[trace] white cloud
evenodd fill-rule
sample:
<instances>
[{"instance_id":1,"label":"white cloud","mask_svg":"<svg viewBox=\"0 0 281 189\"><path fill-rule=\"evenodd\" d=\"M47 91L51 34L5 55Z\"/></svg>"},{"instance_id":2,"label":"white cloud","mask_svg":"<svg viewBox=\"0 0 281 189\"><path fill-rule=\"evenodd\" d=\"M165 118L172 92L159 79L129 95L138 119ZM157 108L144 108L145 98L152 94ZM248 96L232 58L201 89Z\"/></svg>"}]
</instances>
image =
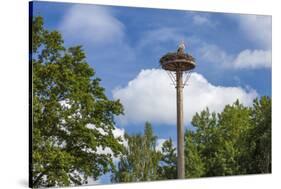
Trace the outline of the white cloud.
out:
<instances>
[{"instance_id":1,"label":"white cloud","mask_svg":"<svg viewBox=\"0 0 281 189\"><path fill-rule=\"evenodd\" d=\"M234 19L238 24L239 29L243 32L246 37L256 45L256 49L244 49L237 54L231 54L227 52L223 49L213 44L202 43L202 47L198 49L201 56L204 60L208 62L217 64L223 68L246 69L271 68L271 34L272 30L271 27L272 25L270 16L254 15L231 15L230 17ZM207 19L201 18L197 18L199 24L201 21L202 23L207 22Z\"/></svg>"},{"instance_id":2,"label":"white cloud","mask_svg":"<svg viewBox=\"0 0 281 189\"><path fill-rule=\"evenodd\" d=\"M125 129L121 128L119 128L115 126L113 130L113 134L114 138L119 138L119 136L122 140L123 141L119 143L122 144L126 147L128 146L128 141L126 140L124 134L125 136ZM111 154L113 157L113 153L111 149L107 147L103 149L102 146L98 146L97 149L97 153L100 154ZM107 134L102 128L98 127L97 127L93 124L87 124L86 126L87 128L96 130L102 135L107 135ZM87 148L86 150L88 150Z\"/></svg>"},{"instance_id":3,"label":"white cloud","mask_svg":"<svg viewBox=\"0 0 281 189\"><path fill-rule=\"evenodd\" d=\"M103 149L100 145L99 147L98 145L96 154L106 154L104 155L110 154L112 157L114 164L117 165L117 164L120 160L120 158L119 156L115 157L113 151L108 147L107 147ZM125 130L122 128L115 127L113 131L113 134L115 138L121 137L122 141L122 143L126 148L128 145L128 141L124 138ZM96 180L95 181L92 177L88 177L87 179L88 183L87 185L92 185L101 184L102 182L102 178L106 178L107 177L106 173L105 175L103 175ZM105 135L105 133L103 129L95 127L93 124L88 124L87 126L88 128L97 129L101 134Z\"/></svg>"},{"instance_id":4,"label":"white cloud","mask_svg":"<svg viewBox=\"0 0 281 189\"><path fill-rule=\"evenodd\" d=\"M103 128L99 127L97 127L93 124L87 124L86 127L90 129L97 130L100 134L105 136L106 134L107 136L107 132L105 132Z\"/></svg>"},{"instance_id":5,"label":"white cloud","mask_svg":"<svg viewBox=\"0 0 281 189\"><path fill-rule=\"evenodd\" d=\"M119 117L124 124L128 122L141 123L148 121L156 123L175 125L176 121L176 91L167 74L164 70L156 69L148 69L146 70L142 70L135 79L131 80L126 87L118 88L113 91L113 95L114 99L120 99L122 104L124 105L125 113L124 117ZM257 92L254 90L247 90L240 87L232 87L216 86L208 82L201 74L193 73L189 82L189 86L184 88L184 118L185 123L190 122L193 115L197 112L201 111L207 107L212 111L220 112L226 104L231 104L238 98L244 105L250 105L253 99L257 97Z\"/></svg>"},{"instance_id":6,"label":"white cloud","mask_svg":"<svg viewBox=\"0 0 281 189\"><path fill-rule=\"evenodd\" d=\"M260 45L264 48L271 49L272 26L271 16L255 15L242 15L236 16L238 15L234 16L231 16L238 21L239 27L251 41Z\"/></svg>"},{"instance_id":7,"label":"white cloud","mask_svg":"<svg viewBox=\"0 0 281 189\"><path fill-rule=\"evenodd\" d=\"M159 138L161 139L157 139L156 142L156 146L155 150L161 152L163 152L162 149L164 142L168 141L170 139ZM173 148L176 148L176 142L172 141L172 144Z\"/></svg>"},{"instance_id":8,"label":"white cloud","mask_svg":"<svg viewBox=\"0 0 281 189\"><path fill-rule=\"evenodd\" d=\"M199 53L201 58L208 62L217 64L225 66L226 65L231 63L233 58L234 57L230 55L222 49L216 45L212 44L203 43L201 47L200 49L199 47Z\"/></svg>"},{"instance_id":9,"label":"white cloud","mask_svg":"<svg viewBox=\"0 0 281 189\"><path fill-rule=\"evenodd\" d=\"M111 148L107 147L106 146L103 150L102 146L98 146L97 149L97 154L106 154L104 155L111 154L113 157L113 150L112 152Z\"/></svg>"},{"instance_id":10,"label":"white cloud","mask_svg":"<svg viewBox=\"0 0 281 189\"><path fill-rule=\"evenodd\" d=\"M164 143L167 139L164 139L160 138L162 139L157 139L156 142L156 146L155 150L161 152L162 152L162 147Z\"/></svg>"},{"instance_id":11,"label":"white cloud","mask_svg":"<svg viewBox=\"0 0 281 189\"><path fill-rule=\"evenodd\" d=\"M128 141L126 140L124 134L125 136L125 130L123 128L119 128L115 127L113 131L113 134L115 138L121 137L122 141L122 142L119 143L123 145L126 147L128 147ZM116 157L111 149L112 148L106 147L103 149L102 146L98 146L97 149L97 154L110 154L112 157L114 163L115 163L119 162L120 158L119 156Z\"/></svg>"},{"instance_id":12,"label":"white cloud","mask_svg":"<svg viewBox=\"0 0 281 189\"><path fill-rule=\"evenodd\" d=\"M218 65L222 68L247 69L271 68L271 50L267 50L255 49L254 50L248 49L243 50L236 55L228 53L219 47L215 45L211 44L206 44L205 42L199 50L200 57L204 60L210 63L214 63L214 65Z\"/></svg>"},{"instance_id":13,"label":"white cloud","mask_svg":"<svg viewBox=\"0 0 281 189\"><path fill-rule=\"evenodd\" d=\"M125 138L125 129L123 128L119 128L115 127L114 131L113 129L113 134L115 138L121 137L122 141L122 144L126 147L128 147L128 142Z\"/></svg>"},{"instance_id":14,"label":"white cloud","mask_svg":"<svg viewBox=\"0 0 281 189\"><path fill-rule=\"evenodd\" d=\"M59 29L63 34L66 44L70 46L75 45L82 45L86 53L89 62L98 62L103 64L103 66L98 67L99 73L103 72L109 74L115 74L115 75L121 71L129 72L131 68L127 65L132 65L136 60L135 49L130 45L126 36L126 27L117 17L117 12L110 8L94 5L84 5L74 5L68 9L60 24ZM109 65L112 69L107 69ZM117 64L112 64L113 61ZM119 56L121 55L127 55L125 56Z\"/></svg>"},{"instance_id":15,"label":"white cloud","mask_svg":"<svg viewBox=\"0 0 281 189\"><path fill-rule=\"evenodd\" d=\"M74 5L68 11L65 15L60 26L60 29L63 33L65 37L70 38L75 38L79 41L87 41L93 43L93 45L104 45L108 44L115 43L122 40L124 36L124 25L117 19L114 16L110 9L98 6L80 5Z\"/></svg>"},{"instance_id":16,"label":"white cloud","mask_svg":"<svg viewBox=\"0 0 281 189\"><path fill-rule=\"evenodd\" d=\"M271 68L271 51L267 50L268 51L262 50L252 50L246 49L238 54L234 61L233 60L234 67L239 68L261 68L259 67Z\"/></svg>"},{"instance_id":17,"label":"white cloud","mask_svg":"<svg viewBox=\"0 0 281 189\"><path fill-rule=\"evenodd\" d=\"M211 21L210 16L209 14L200 14L196 13L192 18L192 21L194 25L201 26L205 26L214 27L218 25L218 22L216 20L212 19Z\"/></svg>"}]
</instances>

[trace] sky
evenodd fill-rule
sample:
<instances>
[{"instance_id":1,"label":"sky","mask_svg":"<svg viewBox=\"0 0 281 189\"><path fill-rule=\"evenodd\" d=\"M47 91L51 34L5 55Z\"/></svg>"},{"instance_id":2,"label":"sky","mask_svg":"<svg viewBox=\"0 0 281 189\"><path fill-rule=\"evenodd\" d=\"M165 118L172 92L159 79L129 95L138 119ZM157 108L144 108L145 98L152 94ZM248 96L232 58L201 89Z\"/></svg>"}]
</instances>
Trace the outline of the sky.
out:
<instances>
[{"instance_id":1,"label":"sky","mask_svg":"<svg viewBox=\"0 0 281 189\"><path fill-rule=\"evenodd\" d=\"M212 111L221 112L226 104L231 104L238 98L244 105L250 106L255 98L265 95L271 96L272 92L271 79L272 72L271 49L271 35L272 31L271 16L217 13L174 10L93 5L83 4L44 2L33 2L33 14L43 16L45 27L49 30L57 30L62 33L66 47L81 45L86 53L87 61L95 71L97 77L101 78L101 85L105 88L107 96L111 99L120 99L125 109L125 114L116 118L116 130L120 133L138 133L143 132L145 121L151 122L155 133L158 137L158 145L162 144L164 140L171 137L176 146L176 91L166 72L159 66L159 59L168 52L176 51L180 41L185 41L186 51L196 59L196 66L184 90L184 120L185 128L191 128L191 119L194 114L201 111L207 107ZM108 181L100 181L104 184Z\"/></svg>"}]
</instances>

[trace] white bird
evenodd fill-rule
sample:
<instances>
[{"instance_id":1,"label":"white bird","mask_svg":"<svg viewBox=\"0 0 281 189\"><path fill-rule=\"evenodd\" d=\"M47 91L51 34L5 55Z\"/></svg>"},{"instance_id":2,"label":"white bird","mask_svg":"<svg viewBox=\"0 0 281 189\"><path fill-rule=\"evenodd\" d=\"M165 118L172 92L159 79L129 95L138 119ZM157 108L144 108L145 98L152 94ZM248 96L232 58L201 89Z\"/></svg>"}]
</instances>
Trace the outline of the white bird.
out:
<instances>
[{"instance_id":1,"label":"white bird","mask_svg":"<svg viewBox=\"0 0 281 189\"><path fill-rule=\"evenodd\" d=\"M185 46L184 41L181 41L178 47L177 53L180 54L184 54L185 52Z\"/></svg>"}]
</instances>

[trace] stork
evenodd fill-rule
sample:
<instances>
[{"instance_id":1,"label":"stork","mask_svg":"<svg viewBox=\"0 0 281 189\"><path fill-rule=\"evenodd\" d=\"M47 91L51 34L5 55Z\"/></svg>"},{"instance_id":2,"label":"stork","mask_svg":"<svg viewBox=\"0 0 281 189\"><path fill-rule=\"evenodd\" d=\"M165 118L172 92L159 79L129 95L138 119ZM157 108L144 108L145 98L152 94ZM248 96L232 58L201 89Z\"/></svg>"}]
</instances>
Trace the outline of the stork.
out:
<instances>
[{"instance_id":1,"label":"stork","mask_svg":"<svg viewBox=\"0 0 281 189\"><path fill-rule=\"evenodd\" d=\"M184 54L185 52L185 46L184 41L181 41L178 47L177 53L180 54Z\"/></svg>"}]
</instances>

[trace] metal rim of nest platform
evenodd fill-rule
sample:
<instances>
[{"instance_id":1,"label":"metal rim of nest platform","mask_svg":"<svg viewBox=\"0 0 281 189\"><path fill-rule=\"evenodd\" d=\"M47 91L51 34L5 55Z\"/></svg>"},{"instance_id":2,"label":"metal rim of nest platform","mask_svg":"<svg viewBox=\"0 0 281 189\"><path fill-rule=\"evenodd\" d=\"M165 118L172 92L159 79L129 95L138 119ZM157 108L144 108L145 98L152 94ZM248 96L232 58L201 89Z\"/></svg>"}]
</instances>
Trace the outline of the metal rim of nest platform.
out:
<instances>
[{"instance_id":1,"label":"metal rim of nest platform","mask_svg":"<svg viewBox=\"0 0 281 189\"><path fill-rule=\"evenodd\" d=\"M176 59L174 60L161 61L160 63L161 65L164 70L173 71L188 71L194 69L196 65L194 61L186 59Z\"/></svg>"}]
</instances>

